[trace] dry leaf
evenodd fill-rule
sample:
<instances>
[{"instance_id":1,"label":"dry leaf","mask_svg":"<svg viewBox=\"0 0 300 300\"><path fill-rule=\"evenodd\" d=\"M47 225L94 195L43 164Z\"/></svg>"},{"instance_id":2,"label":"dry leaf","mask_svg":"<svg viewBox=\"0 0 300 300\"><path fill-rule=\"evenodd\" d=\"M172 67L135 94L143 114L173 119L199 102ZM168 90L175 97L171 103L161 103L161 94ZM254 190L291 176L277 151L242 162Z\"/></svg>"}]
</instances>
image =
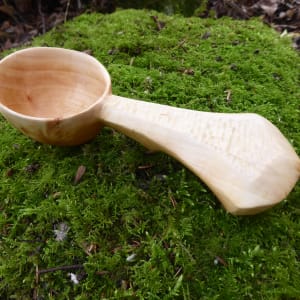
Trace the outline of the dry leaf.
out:
<instances>
[{"instance_id":1,"label":"dry leaf","mask_svg":"<svg viewBox=\"0 0 300 300\"><path fill-rule=\"evenodd\" d=\"M190 75L194 75L194 70L192 68L188 68L188 69L183 70L183 74Z\"/></svg>"},{"instance_id":2,"label":"dry leaf","mask_svg":"<svg viewBox=\"0 0 300 300\"><path fill-rule=\"evenodd\" d=\"M14 169L10 168L11 169L8 169L6 173L7 177L9 177L13 176L14 172L15 172Z\"/></svg>"},{"instance_id":3,"label":"dry leaf","mask_svg":"<svg viewBox=\"0 0 300 300\"><path fill-rule=\"evenodd\" d=\"M138 167L139 170L143 170L148 169L153 167L153 165L149 165L151 164L147 165L143 165L139 166Z\"/></svg>"},{"instance_id":4,"label":"dry leaf","mask_svg":"<svg viewBox=\"0 0 300 300\"><path fill-rule=\"evenodd\" d=\"M91 49L87 49L82 52L89 55L93 55L93 51Z\"/></svg>"},{"instance_id":5,"label":"dry leaf","mask_svg":"<svg viewBox=\"0 0 300 300\"><path fill-rule=\"evenodd\" d=\"M12 18L14 18L15 12L15 10L13 6L7 5L1 5L0 8L0 12L7 15L8 16Z\"/></svg>"},{"instance_id":6,"label":"dry leaf","mask_svg":"<svg viewBox=\"0 0 300 300\"><path fill-rule=\"evenodd\" d=\"M83 245L83 249L86 254L90 256L91 255L96 253L99 247L100 246L95 243L88 244L84 242Z\"/></svg>"},{"instance_id":7,"label":"dry leaf","mask_svg":"<svg viewBox=\"0 0 300 300\"><path fill-rule=\"evenodd\" d=\"M209 38L211 35L212 34L208 31L204 33L201 37L201 39L205 40Z\"/></svg>"},{"instance_id":8,"label":"dry leaf","mask_svg":"<svg viewBox=\"0 0 300 300\"><path fill-rule=\"evenodd\" d=\"M60 197L61 193L62 192L54 192L52 195L53 199L58 199Z\"/></svg>"},{"instance_id":9,"label":"dry leaf","mask_svg":"<svg viewBox=\"0 0 300 300\"><path fill-rule=\"evenodd\" d=\"M82 165L80 165L77 170L74 180L74 185L78 184L82 178L82 177L84 174L86 170L86 167Z\"/></svg>"},{"instance_id":10,"label":"dry leaf","mask_svg":"<svg viewBox=\"0 0 300 300\"><path fill-rule=\"evenodd\" d=\"M270 16L273 16L277 10L280 3L280 1L276 0L262 0L260 1L259 1L253 5L253 9L254 8L258 9L257 8L261 9L264 13Z\"/></svg>"},{"instance_id":11,"label":"dry leaf","mask_svg":"<svg viewBox=\"0 0 300 300\"><path fill-rule=\"evenodd\" d=\"M220 264L226 267L227 266L227 262L222 258L220 256L216 256L214 260L214 264L216 265Z\"/></svg>"},{"instance_id":12,"label":"dry leaf","mask_svg":"<svg viewBox=\"0 0 300 300\"><path fill-rule=\"evenodd\" d=\"M24 168L26 172L30 173L31 174L35 173L40 167L40 164L36 162L33 163L28 165Z\"/></svg>"}]
</instances>

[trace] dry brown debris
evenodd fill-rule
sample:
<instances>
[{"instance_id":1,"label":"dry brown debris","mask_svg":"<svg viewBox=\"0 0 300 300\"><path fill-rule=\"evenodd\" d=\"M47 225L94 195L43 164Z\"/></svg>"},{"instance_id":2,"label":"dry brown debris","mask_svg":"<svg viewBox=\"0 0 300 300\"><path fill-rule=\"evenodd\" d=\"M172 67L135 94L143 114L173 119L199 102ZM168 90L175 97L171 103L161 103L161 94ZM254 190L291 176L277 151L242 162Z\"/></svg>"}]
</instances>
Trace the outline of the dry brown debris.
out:
<instances>
[{"instance_id":1,"label":"dry brown debris","mask_svg":"<svg viewBox=\"0 0 300 300\"><path fill-rule=\"evenodd\" d=\"M98 11L105 13L110 13L114 11L116 7L116 0L55 0L51 1L41 0L0 0L0 52L4 50L26 44L34 37L45 32L69 19L89 10ZM214 11L216 17L229 16L236 19L248 19L254 16L261 16L265 22L269 24L283 34L292 34L295 48L300 50L300 0L207 0L206 9L199 17L208 17L210 11ZM157 25L158 30L162 29L164 25L154 16L153 18Z\"/></svg>"}]
</instances>

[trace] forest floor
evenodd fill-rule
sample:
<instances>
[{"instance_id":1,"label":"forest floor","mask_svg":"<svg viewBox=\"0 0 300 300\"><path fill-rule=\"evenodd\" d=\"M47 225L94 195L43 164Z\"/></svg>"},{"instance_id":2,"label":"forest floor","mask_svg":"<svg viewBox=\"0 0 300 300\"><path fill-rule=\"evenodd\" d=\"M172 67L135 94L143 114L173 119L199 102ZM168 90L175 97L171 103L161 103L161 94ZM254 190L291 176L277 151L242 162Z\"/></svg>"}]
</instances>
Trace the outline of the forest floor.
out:
<instances>
[{"instance_id":1,"label":"forest floor","mask_svg":"<svg viewBox=\"0 0 300 300\"><path fill-rule=\"evenodd\" d=\"M83 13L95 11L103 13L113 13L119 5L113 0L85 1L74 1L58 0L54 1L32 0L22 0L6 1L0 0L0 51L20 46L29 42L36 36L43 34L58 25L63 23L67 20ZM296 49L300 49L300 0L245 0L239 1L217 0L204 1L206 2L196 9L194 14L204 18L209 17L219 18L225 16L229 16L235 19L248 19L254 16L260 16L264 22L268 23L283 35L290 34L293 40L293 45ZM126 7L130 7L130 1L125 1Z\"/></svg>"},{"instance_id":2,"label":"forest floor","mask_svg":"<svg viewBox=\"0 0 300 300\"><path fill-rule=\"evenodd\" d=\"M0 120L0 299L73 299L77 300L104 299L205 299L300 299L300 184L296 185L292 192L278 206L255 216L234 216L226 212L205 183L173 158L163 153L150 153L147 149L113 129L105 127L90 143L74 147L56 147L32 141L10 126L4 118ZM85 13L33 39L29 46L59 47L88 52L106 67L112 79L112 90L115 95L199 111L231 113L251 112L266 117L285 135L299 155L300 150L299 105L300 93L299 84L300 56L291 46L291 39L280 35L257 18L242 20L173 16L149 10L118 10L113 14ZM223 156L223 142L211 135L215 142L204 147L218 158ZM255 148L263 160L270 160L260 152L260 145L250 140L240 153L247 153L249 147ZM207 128L208 132L200 133L207 138L215 124L208 121L207 126L198 124L199 128ZM246 167L234 174L243 177L248 172ZM222 178L223 170L218 169L212 171ZM32 86L35 91L46 86ZM241 160L245 166L249 166L248 160ZM61 19L67 13L62 8ZM199 154L200 161L207 160Z\"/></svg>"}]
</instances>

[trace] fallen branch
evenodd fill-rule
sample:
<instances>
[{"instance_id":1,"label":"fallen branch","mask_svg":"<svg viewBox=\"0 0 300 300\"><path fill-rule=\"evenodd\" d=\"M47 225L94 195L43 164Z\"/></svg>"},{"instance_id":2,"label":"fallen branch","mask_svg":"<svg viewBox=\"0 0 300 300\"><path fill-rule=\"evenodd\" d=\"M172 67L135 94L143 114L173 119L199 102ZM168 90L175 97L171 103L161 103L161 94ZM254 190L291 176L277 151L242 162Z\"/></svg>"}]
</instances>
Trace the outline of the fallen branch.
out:
<instances>
[{"instance_id":1,"label":"fallen branch","mask_svg":"<svg viewBox=\"0 0 300 300\"><path fill-rule=\"evenodd\" d=\"M78 265L61 266L51 268L47 269L37 270L37 275L39 275L47 273L54 272L62 270L69 270L78 269L82 269L85 267L82 265L76 264Z\"/></svg>"}]
</instances>

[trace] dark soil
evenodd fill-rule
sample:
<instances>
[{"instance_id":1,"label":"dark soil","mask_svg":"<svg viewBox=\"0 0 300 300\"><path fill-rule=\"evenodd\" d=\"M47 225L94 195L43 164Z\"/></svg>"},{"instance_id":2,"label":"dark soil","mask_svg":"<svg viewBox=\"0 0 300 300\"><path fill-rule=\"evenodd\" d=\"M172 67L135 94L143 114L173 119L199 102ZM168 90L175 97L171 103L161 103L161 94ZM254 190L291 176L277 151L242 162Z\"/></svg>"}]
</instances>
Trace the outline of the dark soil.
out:
<instances>
[{"instance_id":1,"label":"dark soil","mask_svg":"<svg viewBox=\"0 0 300 300\"><path fill-rule=\"evenodd\" d=\"M99 0L55 0L51 1L39 0L0 0L0 51L26 44L34 37L44 33L69 19L86 12L96 11L103 13L110 13L114 12L117 6L128 7L136 7L135 1ZM300 50L300 0L243 0L239 1L231 0L208 0L202 7L201 11L197 15L203 18L211 16L218 18L225 16L229 16L236 19L248 19L254 16L261 16L263 21L269 24L282 34L291 34L293 38L294 47ZM144 8L155 8L154 3L150 7L145 0ZM161 1L157 9L161 10L163 6ZM140 2L138 8L141 8Z\"/></svg>"}]
</instances>

